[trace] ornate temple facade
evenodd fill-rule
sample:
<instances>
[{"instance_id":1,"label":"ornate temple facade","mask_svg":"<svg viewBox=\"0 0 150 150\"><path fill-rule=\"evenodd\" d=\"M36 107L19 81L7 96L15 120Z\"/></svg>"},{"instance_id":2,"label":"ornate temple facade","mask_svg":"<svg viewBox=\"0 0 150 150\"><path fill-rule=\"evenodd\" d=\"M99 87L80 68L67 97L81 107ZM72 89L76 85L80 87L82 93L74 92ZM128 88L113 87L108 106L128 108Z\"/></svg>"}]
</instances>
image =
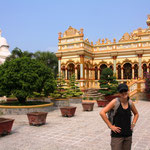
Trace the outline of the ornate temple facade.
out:
<instances>
[{"instance_id":1,"label":"ornate temple facade","mask_svg":"<svg viewBox=\"0 0 150 150\"><path fill-rule=\"evenodd\" d=\"M112 43L108 38L99 40L94 44L87 39L84 39L84 35L82 27L80 30L75 29L70 26L63 34L60 31L58 39L59 40L58 47L58 52L55 54L58 58L58 69L59 73L61 72L64 76L67 81L74 72L76 77L80 84L80 88L99 88L99 84L98 81L100 78L102 70L107 67L111 68L118 81L122 81L142 79L145 77L145 73L150 71L150 16L149 14L146 22L148 27L145 29L139 28L131 33L125 33L119 41L117 42L115 38L114 38Z\"/></svg>"},{"instance_id":2,"label":"ornate temple facade","mask_svg":"<svg viewBox=\"0 0 150 150\"><path fill-rule=\"evenodd\" d=\"M11 54L9 50L9 46L5 38L1 36L1 32L2 33L0 29L0 64L4 63L4 62L6 58L7 57L11 55L9 54Z\"/></svg>"}]
</instances>

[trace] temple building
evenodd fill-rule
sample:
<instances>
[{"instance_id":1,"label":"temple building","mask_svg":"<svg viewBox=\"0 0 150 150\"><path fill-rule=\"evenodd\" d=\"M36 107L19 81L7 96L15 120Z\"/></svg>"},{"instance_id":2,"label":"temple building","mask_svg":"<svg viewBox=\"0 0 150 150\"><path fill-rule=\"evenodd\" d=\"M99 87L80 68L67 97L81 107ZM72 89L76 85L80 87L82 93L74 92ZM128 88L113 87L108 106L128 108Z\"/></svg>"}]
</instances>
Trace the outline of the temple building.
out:
<instances>
[{"instance_id":1,"label":"temple building","mask_svg":"<svg viewBox=\"0 0 150 150\"><path fill-rule=\"evenodd\" d=\"M131 33L125 33L119 41L117 42L115 38L114 38L112 43L109 39L100 39L94 44L87 39L84 39L83 29L78 30L70 26L63 34L61 32L57 33L59 34L58 41L59 39L58 47L58 51L56 54L59 60L58 65L58 71L63 74L67 81L74 72L76 77L80 84L80 88L99 88L99 84L98 81L100 78L102 70L107 67L111 68L118 81L137 80L143 79L146 72L150 72L150 16L149 14L146 23L148 24L146 29L139 28Z\"/></svg>"},{"instance_id":2,"label":"temple building","mask_svg":"<svg viewBox=\"0 0 150 150\"><path fill-rule=\"evenodd\" d=\"M4 62L6 58L7 57L11 55L10 51L9 50L9 46L5 38L1 36L1 32L2 33L0 29L0 64L4 63Z\"/></svg>"}]
</instances>

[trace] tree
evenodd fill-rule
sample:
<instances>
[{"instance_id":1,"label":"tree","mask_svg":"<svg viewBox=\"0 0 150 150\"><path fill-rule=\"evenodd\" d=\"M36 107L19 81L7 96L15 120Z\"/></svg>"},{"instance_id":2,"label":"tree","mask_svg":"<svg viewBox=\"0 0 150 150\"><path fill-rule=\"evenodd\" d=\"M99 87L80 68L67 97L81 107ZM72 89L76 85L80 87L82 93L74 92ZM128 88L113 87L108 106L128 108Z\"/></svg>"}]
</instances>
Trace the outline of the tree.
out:
<instances>
[{"instance_id":1,"label":"tree","mask_svg":"<svg viewBox=\"0 0 150 150\"><path fill-rule=\"evenodd\" d=\"M80 89L78 85L79 82L76 81L75 73L74 75L73 73L69 81L69 95L70 93L71 97L75 97L79 96L83 94Z\"/></svg>"},{"instance_id":2,"label":"tree","mask_svg":"<svg viewBox=\"0 0 150 150\"><path fill-rule=\"evenodd\" d=\"M11 61L7 61L3 64L0 67L0 95L4 96L4 95L8 96L12 95L16 96L19 102L21 103L25 103L27 97L33 94L33 92L37 92L41 93L43 89L45 96L46 96L53 92L55 90L56 86L56 82L55 82L53 74L50 68L34 59L32 59L28 57L22 57L20 58L12 59Z\"/></svg>"},{"instance_id":3,"label":"tree","mask_svg":"<svg viewBox=\"0 0 150 150\"><path fill-rule=\"evenodd\" d=\"M67 83L66 83L63 75L59 74L58 75L56 80L57 84L57 87L55 91L53 92L55 93L51 93L51 96L54 98L66 98L70 96L68 93Z\"/></svg>"},{"instance_id":4,"label":"tree","mask_svg":"<svg viewBox=\"0 0 150 150\"><path fill-rule=\"evenodd\" d=\"M118 83L116 80L116 77L113 76L113 71L109 68L105 68L102 72L99 82L100 84L100 88L99 92L105 95L112 95L116 93L117 93L117 89Z\"/></svg>"},{"instance_id":5,"label":"tree","mask_svg":"<svg viewBox=\"0 0 150 150\"><path fill-rule=\"evenodd\" d=\"M42 52L38 51L36 52L35 52L34 56L36 60L40 61L40 62L45 64L46 65L51 68L54 73L55 79L57 77L58 71L58 60L56 56L53 52Z\"/></svg>"},{"instance_id":6,"label":"tree","mask_svg":"<svg viewBox=\"0 0 150 150\"><path fill-rule=\"evenodd\" d=\"M5 59L9 61L10 61L10 60L23 57L27 57L31 58L35 55L33 53L26 51L23 52L22 50L17 47L12 50L14 51L12 51L10 56Z\"/></svg>"}]
</instances>

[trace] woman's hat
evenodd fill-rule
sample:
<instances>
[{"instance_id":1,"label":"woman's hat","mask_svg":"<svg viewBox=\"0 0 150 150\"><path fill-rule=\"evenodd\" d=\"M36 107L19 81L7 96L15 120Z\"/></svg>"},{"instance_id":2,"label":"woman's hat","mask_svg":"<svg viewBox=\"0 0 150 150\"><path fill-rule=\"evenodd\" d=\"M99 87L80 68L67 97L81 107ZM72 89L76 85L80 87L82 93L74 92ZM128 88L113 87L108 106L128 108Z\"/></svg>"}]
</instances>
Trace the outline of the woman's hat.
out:
<instances>
[{"instance_id":1,"label":"woman's hat","mask_svg":"<svg viewBox=\"0 0 150 150\"><path fill-rule=\"evenodd\" d=\"M128 91L128 86L125 84L119 84L119 87L118 85L117 89L119 93L126 92Z\"/></svg>"}]
</instances>

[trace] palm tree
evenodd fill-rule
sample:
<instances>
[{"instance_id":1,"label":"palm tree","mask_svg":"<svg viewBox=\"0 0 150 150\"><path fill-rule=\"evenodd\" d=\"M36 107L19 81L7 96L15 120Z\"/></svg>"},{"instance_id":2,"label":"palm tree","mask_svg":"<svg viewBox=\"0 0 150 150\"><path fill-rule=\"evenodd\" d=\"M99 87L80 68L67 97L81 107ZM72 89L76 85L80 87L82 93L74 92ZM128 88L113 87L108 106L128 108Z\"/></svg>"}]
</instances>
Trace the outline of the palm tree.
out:
<instances>
[{"instance_id":1,"label":"palm tree","mask_svg":"<svg viewBox=\"0 0 150 150\"><path fill-rule=\"evenodd\" d=\"M56 53L51 52L47 52L49 51L45 52L38 51L34 53L34 58L43 63L49 67L51 68L54 73L55 79L57 77L58 69L58 60L55 54Z\"/></svg>"},{"instance_id":2,"label":"palm tree","mask_svg":"<svg viewBox=\"0 0 150 150\"><path fill-rule=\"evenodd\" d=\"M31 58L35 55L33 53L26 51L23 52L22 50L17 47L15 48L14 48L10 56L5 59L9 61L16 58L26 57L30 57Z\"/></svg>"}]
</instances>

